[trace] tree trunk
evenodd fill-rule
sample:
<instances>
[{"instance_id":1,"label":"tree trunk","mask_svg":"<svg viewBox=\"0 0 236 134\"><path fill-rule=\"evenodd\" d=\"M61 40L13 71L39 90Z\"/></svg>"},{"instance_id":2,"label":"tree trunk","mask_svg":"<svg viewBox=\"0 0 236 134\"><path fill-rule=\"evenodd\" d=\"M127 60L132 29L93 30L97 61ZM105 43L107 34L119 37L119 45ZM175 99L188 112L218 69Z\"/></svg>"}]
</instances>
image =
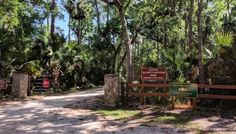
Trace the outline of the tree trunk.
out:
<instances>
[{"instance_id":1,"label":"tree trunk","mask_svg":"<svg viewBox=\"0 0 236 134\"><path fill-rule=\"evenodd\" d=\"M129 83L132 82L133 76L133 70L132 66L133 68L132 61L132 53L130 45L130 38L128 33L128 29L126 20L125 15L126 10L129 5L131 1L131 0L128 1L126 5L125 6L124 1L116 0L112 2L108 0L101 0L104 1L109 7L109 4L115 5L118 9L119 11L119 15L122 27L122 42L124 46L125 44L126 48L126 52L127 68L127 78Z\"/></svg>"},{"instance_id":2,"label":"tree trunk","mask_svg":"<svg viewBox=\"0 0 236 134\"><path fill-rule=\"evenodd\" d=\"M68 45L71 41L71 29L70 25L71 17L69 15L69 20L68 24L69 22L68 27Z\"/></svg>"},{"instance_id":3,"label":"tree trunk","mask_svg":"<svg viewBox=\"0 0 236 134\"><path fill-rule=\"evenodd\" d=\"M49 27L50 23L50 13L48 13L47 18L47 30L50 31L50 25ZM47 0L47 3L49 3L49 0Z\"/></svg>"},{"instance_id":4,"label":"tree trunk","mask_svg":"<svg viewBox=\"0 0 236 134\"><path fill-rule=\"evenodd\" d=\"M125 16L125 9L123 4L120 9L119 7L119 11L122 27L122 33L123 33L122 37L124 41L123 43L125 44L126 48L127 55L126 56L127 64L126 62L127 66L127 76L129 84L131 81L132 83L133 75L133 70L132 66L133 68L132 62L133 64L132 59L132 53L130 45L130 38L128 32L127 24Z\"/></svg>"},{"instance_id":5,"label":"tree trunk","mask_svg":"<svg viewBox=\"0 0 236 134\"><path fill-rule=\"evenodd\" d=\"M118 64L116 69L118 70L116 70L118 73L122 65L122 63L124 63L127 52L125 52L123 56L122 57L122 58Z\"/></svg>"},{"instance_id":6,"label":"tree trunk","mask_svg":"<svg viewBox=\"0 0 236 134\"><path fill-rule=\"evenodd\" d=\"M229 22L231 22L230 8L230 3L231 5L232 0L227 0L226 3L227 7L227 11Z\"/></svg>"},{"instance_id":7,"label":"tree trunk","mask_svg":"<svg viewBox=\"0 0 236 134\"><path fill-rule=\"evenodd\" d=\"M163 40L163 44L165 50L167 47L168 42L167 35L167 30L166 26L163 26L163 33L164 31Z\"/></svg>"},{"instance_id":8,"label":"tree trunk","mask_svg":"<svg viewBox=\"0 0 236 134\"><path fill-rule=\"evenodd\" d=\"M187 50L188 46L188 21L187 12L184 16L185 28L185 44L183 45L183 49L186 50Z\"/></svg>"},{"instance_id":9,"label":"tree trunk","mask_svg":"<svg viewBox=\"0 0 236 134\"><path fill-rule=\"evenodd\" d=\"M107 20L105 21L109 22L109 14L110 10L109 9L109 4L107 7L107 17L106 15L107 19L106 17Z\"/></svg>"},{"instance_id":10,"label":"tree trunk","mask_svg":"<svg viewBox=\"0 0 236 134\"><path fill-rule=\"evenodd\" d=\"M77 34L78 41L77 42L78 45L81 45L81 20L78 20Z\"/></svg>"},{"instance_id":11,"label":"tree trunk","mask_svg":"<svg viewBox=\"0 0 236 134\"><path fill-rule=\"evenodd\" d=\"M53 37L55 30L55 16L54 12L56 5L56 4L55 0L52 0L51 7L51 32L50 30L51 39Z\"/></svg>"},{"instance_id":12,"label":"tree trunk","mask_svg":"<svg viewBox=\"0 0 236 134\"><path fill-rule=\"evenodd\" d=\"M194 4L194 0L190 0L190 5L188 17L188 30L189 28L188 33L188 40L189 50L192 50L193 46L193 18Z\"/></svg>"},{"instance_id":13,"label":"tree trunk","mask_svg":"<svg viewBox=\"0 0 236 134\"><path fill-rule=\"evenodd\" d=\"M99 34L101 30L100 29L100 14L98 6L98 4L97 0L94 0L96 13L97 21L97 31Z\"/></svg>"},{"instance_id":14,"label":"tree trunk","mask_svg":"<svg viewBox=\"0 0 236 134\"><path fill-rule=\"evenodd\" d=\"M0 78L4 77L3 76L3 71L2 58L2 49L0 45Z\"/></svg>"},{"instance_id":15,"label":"tree trunk","mask_svg":"<svg viewBox=\"0 0 236 134\"><path fill-rule=\"evenodd\" d=\"M202 30L202 15L201 17L202 13L203 7L202 3L203 5L203 0L198 0L198 6L197 17L197 21L198 37L198 58L199 74L199 80L200 84L203 84L204 82L204 72L203 68L202 55L202 47L203 43Z\"/></svg>"}]
</instances>

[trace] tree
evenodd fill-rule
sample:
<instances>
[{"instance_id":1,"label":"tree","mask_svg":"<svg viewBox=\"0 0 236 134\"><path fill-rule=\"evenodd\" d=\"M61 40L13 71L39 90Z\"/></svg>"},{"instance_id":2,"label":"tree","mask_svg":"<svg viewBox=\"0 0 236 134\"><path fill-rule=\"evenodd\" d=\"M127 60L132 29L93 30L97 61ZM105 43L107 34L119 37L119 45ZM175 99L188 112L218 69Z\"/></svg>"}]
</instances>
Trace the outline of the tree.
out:
<instances>
[{"instance_id":1,"label":"tree","mask_svg":"<svg viewBox=\"0 0 236 134\"><path fill-rule=\"evenodd\" d=\"M198 3L197 20L198 37L198 59L199 75L199 80L200 84L203 84L204 82L204 74L203 63L202 54L203 56L202 49L203 44L202 25L202 16L203 4L203 0L199 0L197 1Z\"/></svg>"},{"instance_id":2,"label":"tree","mask_svg":"<svg viewBox=\"0 0 236 134\"><path fill-rule=\"evenodd\" d=\"M50 34L52 39L53 39L55 28L55 15L56 1L54 0L52 0L51 6L50 10L51 8L51 29Z\"/></svg>"},{"instance_id":3,"label":"tree","mask_svg":"<svg viewBox=\"0 0 236 134\"><path fill-rule=\"evenodd\" d=\"M215 61L224 61L226 67L230 67L231 73L224 73L228 70L224 68L221 74L230 75L235 73L235 62L236 24L236 2L233 0L210 0L206 1L202 0L189 0L185 1L181 0L97 0L64 0L64 6L69 14L69 35L64 35L61 28L55 26L55 20L63 17L63 10L58 10L61 4L56 0L0 0L0 67L3 72L9 76L13 71L28 70L31 72L50 72L51 68L55 62L65 74L61 81L68 87L80 85L87 83L102 83L103 74L110 73L114 73L127 77L129 83L134 77L134 70L138 80L141 66L150 66L155 67L160 66L168 68L170 75L173 80L177 79L182 82L187 79L187 73L191 72L191 65L195 68L197 65L201 72L199 78L200 83L204 83L204 77L209 76L207 67ZM228 44L232 41L232 47L224 46L214 45L217 44ZM78 37L75 39L71 37L74 33ZM163 54L168 60L162 60ZM69 40L66 44L64 36ZM190 67L184 64L191 63ZM178 57L184 54L184 57ZM37 69L40 71L31 71ZM174 60L170 59L174 56Z\"/></svg>"},{"instance_id":4,"label":"tree","mask_svg":"<svg viewBox=\"0 0 236 134\"><path fill-rule=\"evenodd\" d=\"M100 14L98 5L98 1L96 0L94 0L95 9L97 18L97 32L100 33L101 31L101 27L100 18Z\"/></svg>"},{"instance_id":5,"label":"tree","mask_svg":"<svg viewBox=\"0 0 236 134\"><path fill-rule=\"evenodd\" d=\"M81 1L67 0L65 4L64 5L69 14L71 19L70 24L71 24L71 28L76 35L77 37L77 44L80 45L82 44L82 39L87 35L85 34L91 32L92 23L93 12L92 5L92 1Z\"/></svg>"},{"instance_id":6,"label":"tree","mask_svg":"<svg viewBox=\"0 0 236 134\"><path fill-rule=\"evenodd\" d=\"M124 41L123 40L123 45L127 46L126 47L126 56L127 64L126 62L127 66L127 76L129 84L131 81L132 83L133 75L133 66L131 49L130 44L130 38L128 32L127 22L125 14L126 14L127 8L128 8L131 1L132 0L129 0L125 5L125 0L115 0L111 2L108 0L101 0L107 3L108 4L115 5L119 12L120 19L122 27L122 38Z\"/></svg>"},{"instance_id":7,"label":"tree","mask_svg":"<svg viewBox=\"0 0 236 134\"><path fill-rule=\"evenodd\" d=\"M193 18L194 4L194 0L190 0L190 4L188 18L188 40L189 50L192 50L193 46Z\"/></svg>"}]
</instances>

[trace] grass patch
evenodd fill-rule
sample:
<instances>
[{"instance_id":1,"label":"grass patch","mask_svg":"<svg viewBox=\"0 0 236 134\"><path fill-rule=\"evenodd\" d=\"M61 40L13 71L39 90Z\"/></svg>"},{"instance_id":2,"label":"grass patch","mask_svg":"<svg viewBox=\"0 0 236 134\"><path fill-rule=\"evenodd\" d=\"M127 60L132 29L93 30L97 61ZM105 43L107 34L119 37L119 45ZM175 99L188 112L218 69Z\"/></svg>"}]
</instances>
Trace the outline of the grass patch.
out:
<instances>
[{"instance_id":1,"label":"grass patch","mask_svg":"<svg viewBox=\"0 0 236 134\"><path fill-rule=\"evenodd\" d=\"M158 117L152 120L155 121L153 122L168 124L185 124L185 119L182 118L178 118L174 116L161 116L159 117Z\"/></svg>"},{"instance_id":2,"label":"grass patch","mask_svg":"<svg viewBox=\"0 0 236 134\"><path fill-rule=\"evenodd\" d=\"M99 109L98 112L106 117L108 117L116 120L120 120L129 118L141 116L140 112L139 110L135 110L121 109Z\"/></svg>"},{"instance_id":3,"label":"grass patch","mask_svg":"<svg viewBox=\"0 0 236 134\"><path fill-rule=\"evenodd\" d=\"M195 131L195 133L199 133L203 130L201 130L201 125L197 123L193 123L189 122L190 120L190 118L185 116L181 116L165 115L167 116L162 116L156 117L142 125L160 125L158 124L166 125L170 125L175 127L189 129Z\"/></svg>"}]
</instances>

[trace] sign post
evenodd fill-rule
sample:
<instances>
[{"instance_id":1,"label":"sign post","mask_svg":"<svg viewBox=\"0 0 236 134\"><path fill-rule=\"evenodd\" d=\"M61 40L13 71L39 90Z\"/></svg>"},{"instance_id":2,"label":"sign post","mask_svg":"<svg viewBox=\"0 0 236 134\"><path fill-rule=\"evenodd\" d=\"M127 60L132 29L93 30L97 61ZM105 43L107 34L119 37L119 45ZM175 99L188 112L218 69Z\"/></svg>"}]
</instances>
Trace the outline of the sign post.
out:
<instances>
[{"instance_id":1,"label":"sign post","mask_svg":"<svg viewBox=\"0 0 236 134\"><path fill-rule=\"evenodd\" d=\"M141 79L142 81L141 88L140 92L143 93L145 92L144 87L145 81L152 81L150 82L156 81L160 81L164 83L165 84L166 84L167 76L167 70L164 68L157 68L147 67L143 67L141 70ZM145 104L145 97L140 97L140 101ZM166 92L166 87L165 90Z\"/></svg>"},{"instance_id":2,"label":"sign post","mask_svg":"<svg viewBox=\"0 0 236 134\"><path fill-rule=\"evenodd\" d=\"M187 108L185 107L189 108L193 108L196 105L196 101L195 101L198 96L198 88L197 84L191 83L186 83L182 84L176 83L170 83L169 90L170 96L173 98L172 101L174 107ZM184 98L193 99L193 101L192 105L190 100L188 101L188 105L186 106L182 106L184 105L179 106L174 104L174 98Z\"/></svg>"}]
</instances>

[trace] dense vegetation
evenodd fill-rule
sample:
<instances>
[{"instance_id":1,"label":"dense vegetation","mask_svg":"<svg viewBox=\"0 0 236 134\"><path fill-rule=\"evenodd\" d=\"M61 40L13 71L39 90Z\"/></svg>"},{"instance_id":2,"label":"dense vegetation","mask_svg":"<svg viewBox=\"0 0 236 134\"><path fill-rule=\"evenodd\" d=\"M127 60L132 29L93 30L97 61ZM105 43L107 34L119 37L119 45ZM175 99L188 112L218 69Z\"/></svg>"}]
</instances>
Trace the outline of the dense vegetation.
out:
<instances>
[{"instance_id":1,"label":"dense vegetation","mask_svg":"<svg viewBox=\"0 0 236 134\"><path fill-rule=\"evenodd\" d=\"M63 14L61 10L58 6L59 1L53 0L0 0L0 77L10 79L13 72L22 72L34 75L52 75L55 82L54 86L64 89L79 86L87 86L103 84L103 78L104 74L113 73L118 74L130 81L134 79L139 79L140 68L144 66L160 67L164 67L168 68L169 76L172 81L177 81L181 82L190 81L202 83L225 84L236 84L236 0L135 0L62 0L61 2L68 13L70 17L69 25L70 29L69 34L65 35L60 27L55 26L55 19L63 19ZM76 39L71 37L76 35Z\"/></svg>"}]
</instances>

